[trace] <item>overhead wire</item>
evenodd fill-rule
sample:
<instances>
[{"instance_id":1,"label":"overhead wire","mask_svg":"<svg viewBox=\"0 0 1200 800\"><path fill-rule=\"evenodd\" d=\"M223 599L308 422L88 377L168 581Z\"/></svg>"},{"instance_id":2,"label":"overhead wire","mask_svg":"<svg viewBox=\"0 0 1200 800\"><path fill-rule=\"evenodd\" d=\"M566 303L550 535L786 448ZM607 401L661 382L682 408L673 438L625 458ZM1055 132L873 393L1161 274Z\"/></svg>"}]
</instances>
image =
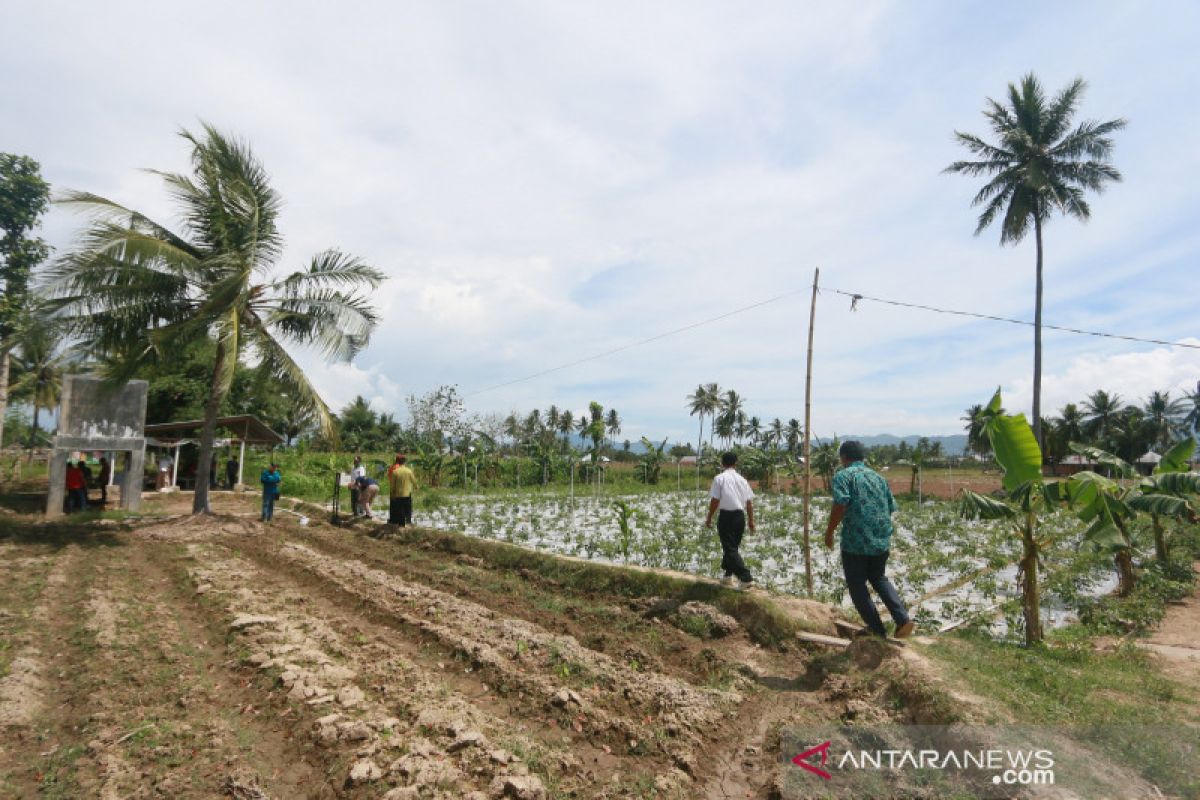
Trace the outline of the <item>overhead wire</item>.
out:
<instances>
[{"instance_id":1,"label":"overhead wire","mask_svg":"<svg viewBox=\"0 0 1200 800\"><path fill-rule=\"evenodd\" d=\"M508 387L652 343L759 308L793 296L809 292L812 287L791 290L757 302L711 317L526 375L515 379L467 392L462 396L470 397ZM857 310L858 302L865 301L892 306L943 314L1032 327L1036 324L1031 321L977 312L946 308L873 296L830 287L818 287L819 294L827 292L851 298L851 311ZM1067 333L1134 342L1200 350L1200 345L1174 341L1082 329L1043 323L1041 328Z\"/></svg>"}]
</instances>

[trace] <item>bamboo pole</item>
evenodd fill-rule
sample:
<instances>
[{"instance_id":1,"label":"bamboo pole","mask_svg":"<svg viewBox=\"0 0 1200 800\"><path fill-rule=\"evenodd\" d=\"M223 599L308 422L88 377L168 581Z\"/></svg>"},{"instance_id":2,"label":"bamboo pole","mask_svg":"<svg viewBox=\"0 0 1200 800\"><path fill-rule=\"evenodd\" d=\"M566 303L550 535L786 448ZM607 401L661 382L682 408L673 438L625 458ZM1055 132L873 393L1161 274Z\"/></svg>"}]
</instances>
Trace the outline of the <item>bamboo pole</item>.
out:
<instances>
[{"instance_id":1,"label":"bamboo pole","mask_svg":"<svg viewBox=\"0 0 1200 800\"><path fill-rule=\"evenodd\" d=\"M803 510L803 543L806 589L809 596L813 595L813 585L810 538L811 470L811 402L812 380L813 346L816 302L819 283L819 267L814 272L814 276L808 333L806 381L805 386L805 409L803 455L805 464Z\"/></svg>"}]
</instances>

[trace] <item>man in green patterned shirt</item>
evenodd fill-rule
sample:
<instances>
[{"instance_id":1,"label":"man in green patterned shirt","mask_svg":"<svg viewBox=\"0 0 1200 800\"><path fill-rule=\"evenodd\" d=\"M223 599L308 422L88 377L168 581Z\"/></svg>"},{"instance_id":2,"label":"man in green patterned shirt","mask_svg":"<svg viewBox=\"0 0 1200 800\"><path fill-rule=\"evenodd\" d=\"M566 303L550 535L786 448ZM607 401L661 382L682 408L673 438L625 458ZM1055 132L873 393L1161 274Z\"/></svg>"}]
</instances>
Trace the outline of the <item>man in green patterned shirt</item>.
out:
<instances>
[{"instance_id":1,"label":"man in green patterned shirt","mask_svg":"<svg viewBox=\"0 0 1200 800\"><path fill-rule=\"evenodd\" d=\"M825 546L831 550L837 526L842 524L841 549L844 575L852 601L867 626L864 631L886 638L886 630L867 588L868 584L875 589L896 623L896 638L911 636L914 626L894 586L885 575L893 527L891 516L897 509L896 502L885 479L864 464L865 450L859 441L847 441L841 445L839 452L843 468L834 475L832 485L833 504L825 535Z\"/></svg>"}]
</instances>

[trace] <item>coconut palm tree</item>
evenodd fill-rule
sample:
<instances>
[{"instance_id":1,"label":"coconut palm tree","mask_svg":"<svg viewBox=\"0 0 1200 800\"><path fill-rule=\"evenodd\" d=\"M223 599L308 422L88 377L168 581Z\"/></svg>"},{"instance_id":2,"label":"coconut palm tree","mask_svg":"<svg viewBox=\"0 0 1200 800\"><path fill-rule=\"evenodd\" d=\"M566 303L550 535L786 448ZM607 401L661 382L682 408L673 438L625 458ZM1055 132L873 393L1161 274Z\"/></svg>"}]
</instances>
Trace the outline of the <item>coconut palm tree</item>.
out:
<instances>
[{"instance_id":1,"label":"coconut palm tree","mask_svg":"<svg viewBox=\"0 0 1200 800\"><path fill-rule=\"evenodd\" d=\"M699 416L699 431L697 449L697 454L701 453L703 440L704 420L705 415L709 412L709 396L704 385L698 385L696 391L691 394L686 398L688 402L689 416Z\"/></svg>"},{"instance_id":2,"label":"coconut palm tree","mask_svg":"<svg viewBox=\"0 0 1200 800\"><path fill-rule=\"evenodd\" d=\"M29 402L33 410L30 433L27 444L30 459L38 438L40 410L53 408L58 405L64 376L81 366L83 360L77 349L64 347L62 331L40 308L29 311L27 319L20 324L21 339L12 355L17 377L11 388L12 397Z\"/></svg>"},{"instance_id":3,"label":"coconut palm tree","mask_svg":"<svg viewBox=\"0 0 1200 800\"><path fill-rule=\"evenodd\" d=\"M1108 435L1122 408L1122 402L1120 396L1115 393L1111 394L1103 390L1098 390L1089 395L1083 404L1084 416L1084 432L1086 436L1094 441L1104 441Z\"/></svg>"},{"instance_id":4,"label":"coconut palm tree","mask_svg":"<svg viewBox=\"0 0 1200 800\"><path fill-rule=\"evenodd\" d=\"M559 413L558 430L563 436L564 447L569 447L569 437L574 428L574 413L569 409L565 409Z\"/></svg>"},{"instance_id":5,"label":"coconut palm tree","mask_svg":"<svg viewBox=\"0 0 1200 800\"><path fill-rule=\"evenodd\" d=\"M327 358L349 360L366 345L377 321L375 311L358 289L377 287L385 278L380 271L335 249L317 254L306 267L282 277L272 273L284 246L278 219L281 200L249 146L205 125L201 133L180 132L191 148L192 174L159 173L180 209L183 225L180 234L114 201L85 192L69 192L59 201L93 216L76 249L57 263L50 274L67 319L97 352L115 355L123 368L111 377L128 376L146 357L166 357L201 336L216 339L211 386L205 406L197 474L209 474L218 410L230 387L241 353L251 353L261 374L275 376L300 403L312 410L324 433L335 436L330 411L291 354L296 345L317 347ZM195 491L193 513L209 512L208 483L200 480Z\"/></svg>"},{"instance_id":6,"label":"coconut palm tree","mask_svg":"<svg viewBox=\"0 0 1200 800\"><path fill-rule=\"evenodd\" d=\"M803 427L797 418L790 418L786 426L785 438L788 450L793 456L797 454L800 443L803 437Z\"/></svg>"},{"instance_id":7,"label":"coconut palm tree","mask_svg":"<svg viewBox=\"0 0 1200 800\"><path fill-rule=\"evenodd\" d=\"M968 439L968 450L982 456L988 455L991 449L990 442L985 433L985 427L988 416L985 407L981 404L975 404L965 410L964 415L960 419L965 422Z\"/></svg>"},{"instance_id":8,"label":"coconut palm tree","mask_svg":"<svg viewBox=\"0 0 1200 800\"><path fill-rule=\"evenodd\" d=\"M997 140L993 144L973 134L956 131L956 138L977 160L952 162L944 171L989 179L972 200L972 206L983 206L974 234L978 235L997 219L1001 219L1001 244L1017 244L1033 229L1036 246L1036 271L1034 325L1033 427L1036 440L1041 441L1042 304L1043 290L1043 228L1055 211L1087 222L1091 212L1085 196L1086 191L1102 192L1108 183L1121 181L1120 173L1110 162L1113 144L1111 134L1125 127L1126 121L1120 118L1102 122L1087 120L1073 126L1073 119L1086 88L1085 80L1076 78L1051 100L1047 98L1037 77L1030 72L1017 84L1009 84L1006 105L989 98L984 113Z\"/></svg>"},{"instance_id":9,"label":"coconut palm tree","mask_svg":"<svg viewBox=\"0 0 1200 800\"><path fill-rule=\"evenodd\" d=\"M1194 392L1185 393L1184 398L1185 413L1181 423L1186 433L1195 434L1200 433L1200 381L1198 381Z\"/></svg>"},{"instance_id":10,"label":"coconut palm tree","mask_svg":"<svg viewBox=\"0 0 1200 800\"><path fill-rule=\"evenodd\" d=\"M615 449L615 437L621 433L621 420L617 409L609 409L605 422L606 430L610 438L610 448Z\"/></svg>"},{"instance_id":11,"label":"coconut palm tree","mask_svg":"<svg viewBox=\"0 0 1200 800\"><path fill-rule=\"evenodd\" d=\"M1186 412L1186 402L1180 399L1172 400L1169 392L1153 391L1142 407L1153 444L1163 452L1170 447L1176 431L1181 428L1181 422Z\"/></svg>"}]
</instances>

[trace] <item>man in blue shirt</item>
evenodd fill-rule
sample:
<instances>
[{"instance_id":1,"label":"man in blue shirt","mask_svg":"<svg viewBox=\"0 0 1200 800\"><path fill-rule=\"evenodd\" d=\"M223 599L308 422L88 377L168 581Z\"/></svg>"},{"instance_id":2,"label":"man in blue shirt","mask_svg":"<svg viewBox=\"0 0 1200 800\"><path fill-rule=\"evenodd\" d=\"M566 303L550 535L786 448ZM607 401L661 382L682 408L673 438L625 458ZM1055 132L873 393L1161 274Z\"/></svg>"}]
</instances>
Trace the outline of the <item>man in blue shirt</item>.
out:
<instances>
[{"instance_id":1,"label":"man in blue shirt","mask_svg":"<svg viewBox=\"0 0 1200 800\"><path fill-rule=\"evenodd\" d=\"M885 479L864 464L865 450L859 441L847 441L841 445L839 452L843 468L834 475L832 486L833 504L825 535L825 546L831 550L837 526L842 524L841 551L844 574L851 599L870 633L886 638L886 630L867 588L868 584L875 589L896 623L895 637L904 638L910 635L915 627L893 585L885 574L893 528L891 516L897 509L896 502Z\"/></svg>"},{"instance_id":2,"label":"man in blue shirt","mask_svg":"<svg viewBox=\"0 0 1200 800\"><path fill-rule=\"evenodd\" d=\"M282 479L277 464L273 463L259 476L263 487L262 498L262 521L272 521L275 501L280 495L280 486Z\"/></svg>"}]
</instances>

